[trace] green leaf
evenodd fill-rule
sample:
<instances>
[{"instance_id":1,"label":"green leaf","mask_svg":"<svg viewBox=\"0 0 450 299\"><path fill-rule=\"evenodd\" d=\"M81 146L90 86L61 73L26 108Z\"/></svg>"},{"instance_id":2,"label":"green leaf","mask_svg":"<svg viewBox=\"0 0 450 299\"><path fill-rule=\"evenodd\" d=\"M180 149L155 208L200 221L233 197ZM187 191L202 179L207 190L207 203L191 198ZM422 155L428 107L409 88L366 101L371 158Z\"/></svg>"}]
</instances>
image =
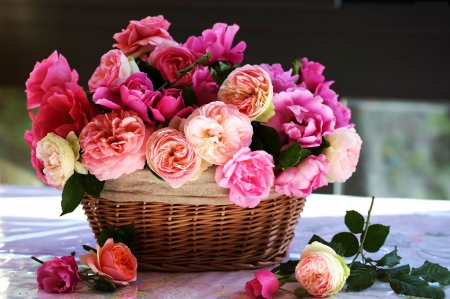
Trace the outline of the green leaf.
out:
<instances>
[{"instance_id":1,"label":"green leaf","mask_svg":"<svg viewBox=\"0 0 450 299\"><path fill-rule=\"evenodd\" d=\"M264 150L273 156L274 158L277 157L281 147L281 142L278 134L276 130L270 126L262 125L261 123L253 121L252 123L253 129L253 136L257 138L262 142Z\"/></svg>"},{"instance_id":2,"label":"green leaf","mask_svg":"<svg viewBox=\"0 0 450 299\"><path fill-rule=\"evenodd\" d=\"M296 75L299 74L300 69L302 65L301 60L301 58L298 58L292 62L293 67L293 71L292 75Z\"/></svg>"},{"instance_id":3,"label":"green leaf","mask_svg":"<svg viewBox=\"0 0 450 299\"><path fill-rule=\"evenodd\" d=\"M116 240L118 233L116 230L114 225L104 229L103 229L99 236L98 241L99 246L102 247L109 238L114 238L112 239Z\"/></svg>"},{"instance_id":4,"label":"green leaf","mask_svg":"<svg viewBox=\"0 0 450 299\"><path fill-rule=\"evenodd\" d=\"M412 268L411 275L421 276L425 280L429 282L437 282L443 285L447 285L450 284L450 271L446 268L435 263L431 263L427 259L422 266L418 268Z\"/></svg>"},{"instance_id":5,"label":"green leaf","mask_svg":"<svg viewBox=\"0 0 450 299\"><path fill-rule=\"evenodd\" d=\"M373 224L368 227L367 235L364 242L363 247L366 251L373 253L377 252L384 244L385 241L389 233L390 229L390 227L379 224ZM363 238L364 234L361 235L361 241Z\"/></svg>"},{"instance_id":6,"label":"green leaf","mask_svg":"<svg viewBox=\"0 0 450 299\"><path fill-rule=\"evenodd\" d=\"M148 78L151 80L155 91L161 88L165 83L165 82L162 78L161 73L155 68L154 68L145 61L142 60L138 58L134 58L137 64L140 71L146 73Z\"/></svg>"},{"instance_id":7,"label":"green leaf","mask_svg":"<svg viewBox=\"0 0 450 299\"><path fill-rule=\"evenodd\" d=\"M264 147L262 141L258 138L254 136L253 135L252 142L250 145L250 149L253 151L262 150L264 150Z\"/></svg>"},{"instance_id":8,"label":"green leaf","mask_svg":"<svg viewBox=\"0 0 450 299\"><path fill-rule=\"evenodd\" d=\"M344 252L343 256L346 257L350 257L354 255L358 252L359 248L359 242L356 236L353 234L349 232L342 232L333 236L331 243L339 243L343 246Z\"/></svg>"},{"instance_id":9,"label":"green leaf","mask_svg":"<svg viewBox=\"0 0 450 299\"><path fill-rule=\"evenodd\" d=\"M286 273L291 273L291 274L295 273L295 269L299 261L290 260L284 263L280 263L280 267L281 271L285 272Z\"/></svg>"},{"instance_id":10,"label":"green leaf","mask_svg":"<svg viewBox=\"0 0 450 299\"><path fill-rule=\"evenodd\" d=\"M219 62L215 62L210 66L210 70L215 81L219 86L221 86L225 80L232 71L236 69L237 68L233 66L228 63Z\"/></svg>"},{"instance_id":11,"label":"green leaf","mask_svg":"<svg viewBox=\"0 0 450 299\"><path fill-rule=\"evenodd\" d=\"M196 95L193 90L192 85L188 85L190 86L179 86L176 88L181 88L182 90L182 97L186 107L191 106L192 106L195 104L197 104L198 100Z\"/></svg>"},{"instance_id":12,"label":"green leaf","mask_svg":"<svg viewBox=\"0 0 450 299\"><path fill-rule=\"evenodd\" d=\"M391 268L399 264L401 257L397 255L397 248L396 245L394 251L391 252L385 255L377 262L377 266L386 266L390 268Z\"/></svg>"},{"instance_id":13,"label":"green leaf","mask_svg":"<svg viewBox=\"0 0 450 299\"><path fill-rule=\"evenodd\" d=\"M299 287L293 291L292 294L296 296L298 298L303 298L312 296L303 288L303 287Z\"/></svg>"},{"instance_id":14,"label":"green leaf","mask_svg":"<svg viewBox=\"0 0 450 299\"><path fill-rule=\"evenodd\" d=\"M381 279L389 281L391 277L393 277L400 274L409 274L411 270L410 266L408 265L403 265L398 267L387 269L378 269L377 274L378 272L378 279Z\"/></svg>"},{"instance_id":15,"label":"green leaf","mask_svg":"<svg viewBox=\"0 0 450 299\"><path fill-rule=\"evenodd\" d=\"M355 270L357 269L366 267L367 266L359 261L355 261L351 266L350 270Z\"/></svg>"},{"instance_id":16,"label":"green leaf","mask_svg":"<svg viewBox=\"0 0 450 299\"><path fill-rule=\"evenodd\" d=\"M82 245L83 249L89 252L91 251L95 251L93 252L97 253L97 250L87 245Z\"/></svg>"},{"instance_id":17,"label":"green leaf","mask_svg":"<svg viewBox=\"0 0 450 299\"><path fill-rule=\"evenodd\" d=\"M316 241L323 244L328 246L332 248L338 255L343 256L344 256L345 251L341 244L339 243L331 243L326 241L322 238L319 236L314 234L308 242L309 245L315 241Z\"/></svg>"},{"instance_id":18,"label":"green leaf","mask_svg":"<svg viewBox=\"0 0 450 299\"><path fill-rule=\"evenodd\" d=\"M282 169L284 170L288 168L292 167L298 164L299 162L300 161L304 159L310 155L311 151L307 149L302 149L299 143L300 142L294 142L286 149L281 152L278 156L278 160L280 163Z\"/></svg>"},{"instance_id":19,"label":"green leaf","mask_svg":"<svg viewBox=\"0 0 450 299\"><path fill-rule=\"evenodd\" d=\"M67 181L64 187L62 194L62 200L61 202L62 212L60 216L73 212L78 206L81 202L84 196L84 192L81 180L81 175L75 172Z\"/></svg>"},{"instance_id":20,"label":"green leaf","mask_svg":"<svg viewBox=\"0 0 450 299\"><path fill-rule=\"evenodd\" d=\"M377 278L377 272L370 266L365 266L367 267L362 267L351 271L349 276L346 281L347 285L346 291L356 291L356 292L364 290L372 286L375 282Z\"/></svg>"},{"instance_id":21,"label":"green leaf","mask_svg":"<svg viewBox=\"0 0 450 299\"><path fill-rule=\"evenodd\" d=\"M117 290L117 288L115 284L111 281L109 279L103 278L100 278L96 279L94 284L94 288L101 291L110 292Z\"/></svg>"},{"instance_id":22,"label":"green leaf","mask_svg":"<svg viewBox=\"0 0 450 299\"><path fill-rule=\"evenodd\" d=\"M86 193L91 195L95 197L100 197L100 195L103 189L105 182L106 181L99 181L96 176L91 174L88 174L83 176L84 179L82 181L83 188Z\"/></svg>"},{"instance_id":23,"label":"green leaf","mask_svg":"<svg viewBox=\"0 0 450 299\"><path fill-rule=\"evenodd\" d=\"M345 224L350 231L351 232L355 234L360 233L362 233L364 229L364 218L359 212L352 210L350 211L346 211L345 219L344 220Z\"/></svg>"},{"instance_id":24,"label":"green leaf","mask_svg":"<svg viewBox=\"0 0 450 299\"><path fill-rule=\"evenodd\" d=\"M121 237L121 242L128 246L130 249L134 247L136 245L137 241L137 234L134 226L134 222L130 224L121 227L118 231L118 236Z\"/></svg>"},{"instance_id":25,"label":"green leaf","mask_svg":"<svg viewBox=\"0 0 450 299\"><path fill-rule=\"evenodd\" d=\"M200 64L204 64L207 60L211 58L211 55L208 51L207 53L203 55L196 61L187 67L183 69L178 71L178 76L177 81L183 76L190 71L194 69L194 67Z\"/></svg>"},{"instance_id":26,"label":"green leaf","mask_svg":"<svg viewBox=\"0 0 450 299\"><path fill-rule=\"evenodd\" d=\"M438 299L446 298L444 292L439 288L434 287L430 287L427 282L421 279L417 276L414 276L406 274L400 274L390 279L390 285L394 292L400 295L414 296L418 297Z\"/></svg>"}]
</instances>

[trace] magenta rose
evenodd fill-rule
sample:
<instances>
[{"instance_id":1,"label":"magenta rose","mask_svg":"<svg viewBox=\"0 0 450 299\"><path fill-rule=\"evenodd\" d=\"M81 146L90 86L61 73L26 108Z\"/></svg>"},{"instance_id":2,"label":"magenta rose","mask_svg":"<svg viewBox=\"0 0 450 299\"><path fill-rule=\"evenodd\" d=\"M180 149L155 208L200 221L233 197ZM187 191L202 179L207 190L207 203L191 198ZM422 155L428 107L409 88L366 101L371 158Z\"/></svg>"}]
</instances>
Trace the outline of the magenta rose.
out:
<instances>
[{"instance_id":1,"label":"magenta rose","mask_svg":"<svg viewBox=\"0 0 450 299\"><path fill-rule=\"evenodd\" d=\"M323 104L323 100L319 96L313 97L312 93L306 89L302 88L279 93L274 96L273 101L275 108L275 115L266 123L277 130L283 143L289 139L291 141L298 141L302 147L314 147L322 144L322 136L329 134L333 131L335 118L330 107Z\"/></svg>"},{"instance_id":2,"label":"magenta rose","mask_svg":"<svg viewBox=\"0 0 450 299\"><path fill-rule=\"evenodd\" d=\"M192 87L195 94L197 98L198 102L197 102L199 106L207 104L218 100L218 92L219 88L218 84L214 80L212 75L206 67L204 69L196 71L193 76L193 83Z\"/></svg>"},{"instance_id":3,"label":"magenta rose","mask_svg":"<svg viewBox=\"0 0 450 299\"><path fill-rule=\"evenodd\" d=\"M243 41L239 42L234 48L231 48L234 38L240 27L236 24L229 26L223 23L216 23L212 29L207 29L202 32L202 36L198 37L193 36L189 37L184 46L190 49L203 54L208 52L211 54L211 58L204 65L210 65L218 61L225 62L235 65L243 61L243 53L246 47L246 43Z\"/></svg>"},{"instance_id":4,"label":"magenta rose","mask_svg":"<svg viewBox=\"0 0 450 299\"><path fill-rule=\"evenodd\" d=\"M163 79L172 83L177 82L176 85L186 86L191 84L193 74L198 70L199 66L196 66L177 81L178 78L178 72L193 64L201 55L198 54L189 49L178 45L174 42L167 42L157 46L155 50L149 55L148 63L155 68L159 70Z\"/></svg>"},{"instance_id":5,"label":"magenta rose","mask_svg":"<svg viewBox=\"0 0 450 299\"><path fill-rule=\"evenodd\" d=\"M331 108L336 118L335 129L342 127L348 127L351 116L351 110L347 107L343 106L338 100L338 95L333 90L328 87L335 82L333 81L329 81L325 82L319 84L316 89L314 95L319 96L323 99L323 103Z\"/></svg>"},{"instance_id":6,"label":"magenta rose","mask_svg":"<svg viewBox=\"0 0 450 299\"><path fill-rule=\"evenodd\" d=\"M80 133L79 140L82 150L82 160L83 166L87 168L91 174L95 175L100 180L116 179L123 174L128 174L144 167L145 163L145 142L153 130L149 127L147 129L142 120L134 111L113 110L111 113L101 114L93 118L91 122L86 125Z\"/></svg>"},{"instance_id":7,"label":"magenta rose","mask_svg":"<svg viewBox=\"0 0 450 299\"><path fill-rule=\"evenodd\" d=\"M57 86L63 88L65 83L77 83L78 79L78 74L75 70L71 71L67 61L63 55L58 55L57 51L54 51L49 57L41 62L37 62L26 83L27 105L27 109L32 109L40 106L45 93L54 86Z\"/></svg>"},{"instance_id":8,"label":"magenta rose","mask_svg":"<svg viewBox=\"0 0 450 299\"><path fill-rule=\"evenodd\" d=\"M268 270L263 269L256 272L254 279L246 283L245 288L246 293L253 299L257 298L272 299L273 297L280 287L279 282L275 274Z\"/></svg>"},{"instance_id":9,"label":"magenta rose","mask_svg":"<svg viewBox=\"0 0 450 299\"><path fill-rule=\"evenodd\" d=\"M217 167L215 177L217 184L221 187L230 189L228 197L229 201L244 208L253 208L257 206L261 200L268 197L274 182L274 174L273 169L274 165L272 156L264 151L252 151L247 146L238 151L225 165Z\"/></svg>"},{"instance_id":10,"label":"magenta rose","mask_svg":"<svg viewBox=\"0 0 450 299\"><path fill-rule=\"evenodd\" d=\"M305 198L311 194L314 189L327 185L327 181L325 178L325 174L329 173L329 163L325 155L322 154L318 156L310 155L296 166L287 169L283 171L276 177L274 186L277 193L284 194L288 196L294 196L300 198Z\"/></svg>"},{"instance_id":11,"label":"magenta rose","mask_svg":"<svg viewBox=\"0 0 450 299\"><path fill-rule=\"evenodd\" d=\"M299 75L292 76L292 69L285 72L282 68L281 64L277 63L272 65L266 64L261 64L260 67L266 71L270 76L272 82L273 88L273 92L278 93L283 91L287 91L287 89L297 87L296 83L299 77Z\"/></svg>"},{"instance_id":12,"label":"magenta rose","mask_svg":"<svg viewBox=\"0 0 450 299\"><path fill-rule=\"evenodd\" d=\"M319 84L324 82L325 77L322 74L325 68L323 65L317 62L310 61L306 58L302 58L301 62L302 64L300 70L301 78L300 76L300 81L302 85L312 92L314 92Z\"/></svg>"},{"instance_id":13,"label":"magenta rose","mask_svg":"<svg viewBox=\"0 0 450 299\"><path fill-rule=\"evenodd\" d=\"M78 273L78 267L74 257L72 256L64 256L60 258L55 257L50 261L43 263L37 270L37 280L39 287L43 288L46 292L51 293L69 293L73 292L78 283L82 281Z\"/></svg>"},{"instance_id":14,"label":"magenta rose","mask_svg":"<svg viewBox=\"0 0 450 299\"><path fill-rule=\"evenodd\" d=\"M165 41L169 41L173 40L168 31L170 24L162 15L160 15L153 17L149 16L139 21L134 20L130 22L126 29L119 33L114 34L113 38L118 42L112 46L120 49L126 56L138 57L143 53L150 52L154 50L157 45Z\"/></svg>"}]
</instances>

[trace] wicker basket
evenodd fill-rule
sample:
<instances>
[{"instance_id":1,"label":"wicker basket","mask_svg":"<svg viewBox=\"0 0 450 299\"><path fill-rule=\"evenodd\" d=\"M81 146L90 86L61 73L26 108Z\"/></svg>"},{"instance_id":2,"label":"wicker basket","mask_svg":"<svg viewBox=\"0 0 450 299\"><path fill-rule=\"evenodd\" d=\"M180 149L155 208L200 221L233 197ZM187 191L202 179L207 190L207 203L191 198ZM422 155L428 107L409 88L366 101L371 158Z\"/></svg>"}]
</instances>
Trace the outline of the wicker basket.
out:
<instances>
[{"instance_id":1,"label":"wicker basket","mask_svg":"<svg viewBox=\"0 0 450 299\"><path fill-rule=\"evenodd\" d=\"M138 237L138 244L132 250L138 260L139 270L178 271L201 271L250 269L266 267L280 262L287 253L291 241L294 235L294 230L304 206L305 199L278 196L264 200L255 208L247 209L231 204L196 204L135 200L139 193L132 196L132 201L115 201L101 197L97 198L87 195L83 198L82 205L96 239L103 229L114 224L117 228L134 222ZM135 186L129 186L132 190L136 190ZM199 187L194 185L194 190Z\"/></svg>"}]
</instances>

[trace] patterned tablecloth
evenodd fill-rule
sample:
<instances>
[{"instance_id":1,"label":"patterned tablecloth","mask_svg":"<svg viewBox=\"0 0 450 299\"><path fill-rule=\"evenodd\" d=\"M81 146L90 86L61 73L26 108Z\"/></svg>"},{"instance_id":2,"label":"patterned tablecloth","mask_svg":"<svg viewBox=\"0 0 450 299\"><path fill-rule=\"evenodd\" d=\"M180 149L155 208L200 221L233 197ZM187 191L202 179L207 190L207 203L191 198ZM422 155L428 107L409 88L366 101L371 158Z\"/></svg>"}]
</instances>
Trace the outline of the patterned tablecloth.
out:
<instances>
[{"instance_id":1,"label":"patterned tablecloth","mask_svg":"<svg viewBox=\"0 0 450 299\"><path fill-rule=\"evenodd\" d=\"M68 255L71 251L84 252L80 245L86 244L95 247L95 242L87 222L79 209L71 216L57 218L57 214L52 214L54 210L46 205L50 202L58 208L58 197L6 197L0 191L0 299L31 298L109 298L142 298L187 299L191 298L218 299L249 299L244 290L245 283L253 278L256 270L225 272L181 273L138 272L138 281L113 293L101 293L82 286L72 294L48 294L38 289L36 279L36 269L40 264L30 259L31 254L43 260L48 260L55 256ZM379 223L391 226L390 234L382 251L387 252L392 251L396 245L403 264L407 263L414 267L419 267L426 260L450 268L450 201L430 201L387 199L380 199L375 202L374 214L371 223ZM354 197L314 195L309 198L295 233L295 237L290 248L290 259L297 259L313 233L329 240L335 233L346 230L343 219L346 210L354 209L366 215L370 200ZM399 298L386 284L377 282L372 288L361 293L341 292L329 298ZM279 291L274 298L295 298L292 295ZM450 296L450 288L445 288L445 295ZM289 289L297 285L285 285Z\"/></svg>"}]
</instances>

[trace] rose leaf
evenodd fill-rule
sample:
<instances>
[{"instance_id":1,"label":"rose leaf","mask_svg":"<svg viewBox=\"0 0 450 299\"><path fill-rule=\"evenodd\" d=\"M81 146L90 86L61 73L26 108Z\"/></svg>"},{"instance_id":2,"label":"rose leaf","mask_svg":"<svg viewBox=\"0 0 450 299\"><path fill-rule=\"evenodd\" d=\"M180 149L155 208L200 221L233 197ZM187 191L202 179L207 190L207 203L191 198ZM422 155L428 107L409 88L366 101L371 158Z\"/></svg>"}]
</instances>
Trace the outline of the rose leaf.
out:
<instances>
[{"instance_id":1,"label":"rose leaf","mask_svg":"<svg viewBox=\"0 0 450 299\"><path fill-rule=\"evenodd\" d=\"M83 187L81 180L81 175L75 172L67 181L62 192L62 200L61 202L62 212L60 216L73 212L78 206L81 202L84 195Z\"/></svg>"},{"instance_id":2,"label":"rose leaf","mask_svg":"<svg viewBox=\"0 0 450 299\"><path fill-rule=\"evenodd\" d=\"M345 250L343 256L346 257L350 257L354 255L358 252L359 248L359 242L356 236L353 234L349 232L342 232L333 236L331 243L340 243L344 249Z\"/></svg>"},{"instance_id":3,"label":"rose leaf","mask_svg":"<svg viewBox=\"0 0 450 299\"><path fill-rule=\"evenodd\" d=\"M399 264L401 257L397 255L397 248L395 245L395 250L385 255L377 262L377 266L386 266L390 268L391 268Z\"/></svg>"},{"instance_id":4,"label":"rose leaf","mask_svg":"<svg viewBox=\"0 0 450 299\"><path fill-rule=\"evenodd\" d=\"M445 298L444 292L439 288L434 287L430 287L428 283L424 280L420 279L420 277L407 274L400 274L390 279L390 285L394 292L400 295L413 296L426 298L441 299Z\"/></svg>"},{"instance_id":5,"label":"rose leaf","mask_svg":"<svg viewBox=\"0 0 450 299\"><path fill-rule=\"evenodd\" d=\"M359 212L352 210L351 211L347 211L345 217L344 222L345 220L345 224L350 231L351 232L355 234L360 233L362 233L364 229L364 218Z\"/></svg>"},{"instance_id":6,"label":"rose leaf","mask_svg":"<svg viewBox=\"0 0 450 299\"><path fill-rule=\"evenodd\" d=\"M369 226L367 231L367 235L365 238L363 246L364 250L373 253L377 252L384 244L385 241L389 233L391 227L379 224L374 224ZM364 237L364 234L361 235L361 241Z\"/></svg>"},{"instance_id":7,"label":"rose leaf","mask_svg":"<svg viewBox=\"0 0 450 299\"><path fill-rule=\"evenodd\" d=\"M429 282L437 282L441 284L446 285L450 284L450 272L447 268L443 267L438 264L432 263L428 261L425 261L423 265L421 267L417 268L413 268L411 272L411 275L421 276L423 279Z\"/></svg>"},{"instance_id":8,"label":"rose leaf","mask_svg":"<svg viewBox=\"0 0 450 299\"><path fill-rule=\"evenodd\" d=\"M364 290L370 287L374 284L377 279L377 271L370 266L362 267L350 271L350 276L346 280L347 286L346 291L356 291L356 292Z\"/></svg>"}]
</instances>

